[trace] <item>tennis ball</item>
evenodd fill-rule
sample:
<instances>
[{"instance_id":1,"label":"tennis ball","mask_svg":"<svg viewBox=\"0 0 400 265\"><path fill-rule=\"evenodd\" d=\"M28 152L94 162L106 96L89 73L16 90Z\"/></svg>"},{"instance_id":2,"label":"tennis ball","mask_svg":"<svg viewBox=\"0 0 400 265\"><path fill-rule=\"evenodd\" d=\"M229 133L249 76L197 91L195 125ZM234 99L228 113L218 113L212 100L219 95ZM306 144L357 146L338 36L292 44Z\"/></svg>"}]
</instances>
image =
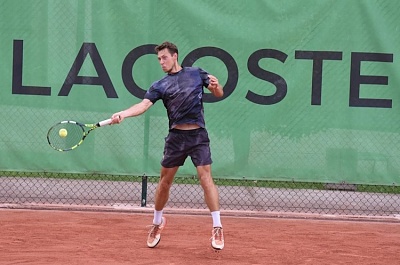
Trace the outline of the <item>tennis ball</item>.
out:
<instances>
[{"instance_id":1,"label":"tennis ball","mask_svg":"<svg viewBox=\"0 0 400 265\"><path fill-rule=\"evenodd\" d=\"M68 133L66 129L60 129L59 132L59 136L63 138L67 136Z\"/></svg>"}]
</instances>

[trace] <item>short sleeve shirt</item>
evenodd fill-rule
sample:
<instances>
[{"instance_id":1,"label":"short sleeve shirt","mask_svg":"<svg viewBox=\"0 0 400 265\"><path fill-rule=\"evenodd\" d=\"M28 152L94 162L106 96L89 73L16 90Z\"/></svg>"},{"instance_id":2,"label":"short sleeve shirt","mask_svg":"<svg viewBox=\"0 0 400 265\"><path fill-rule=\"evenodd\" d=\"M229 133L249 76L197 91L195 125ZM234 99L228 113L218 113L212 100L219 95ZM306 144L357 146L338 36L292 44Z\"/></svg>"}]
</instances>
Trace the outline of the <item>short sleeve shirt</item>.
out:
<instances>
[{"instance_id":1,"label":"short sleeve shirt","mask_svg":"<svg viewBox=\"0 0 400 265\"><path fill-rule=\"evenodd\" d=\"M203 87L208 87L209 83L208 73L200 68L196 67L183 67L179 72L166 75L165 77L160 80L153 83L149 90L145 94L144 98L149 99L153 104L160 99L162 100L165 107L166 108L169 121L169 128L172 129L177 125L187 123L192 124L196 124L203 128L205 127L203 103L203 96L204 92Z\"/></svg>"}]
</instances>

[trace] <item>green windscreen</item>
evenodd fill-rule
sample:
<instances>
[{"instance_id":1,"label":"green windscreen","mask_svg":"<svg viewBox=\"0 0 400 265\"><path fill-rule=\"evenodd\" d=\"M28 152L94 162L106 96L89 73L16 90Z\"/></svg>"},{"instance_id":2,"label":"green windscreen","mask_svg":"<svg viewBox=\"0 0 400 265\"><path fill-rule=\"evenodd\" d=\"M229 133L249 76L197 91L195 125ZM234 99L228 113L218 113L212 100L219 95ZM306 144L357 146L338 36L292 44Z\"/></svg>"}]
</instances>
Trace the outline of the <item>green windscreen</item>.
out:
<instances>
[{"instance_id":1,"label":"green windscreen","mask_svg":"<svg viewBox=\"0 0 400 265\"><path fill-rule=\"evenodd\" d=\"M84 123L94 123L108 118L114 113L141 101L145 92L153 82L164 76L154 51L154 46L166 40L173 42L179 47L179 62L186 66L198 66L217 76L225 91L224 98L213 98L205 89L205 110L206 124L211 141L214 178L256 179L381 184L399 183L400 168L399 135L400 66L396 55L400 48L399 15L400 1L353 1L343 0L265 1L219 0L186 1L182 0L126 1L4 1L0 3L0 170L50 172L94 172L111 174L158 175L165 137L168 132L168 120L162 102L158 102L142 116L125 120L122 124L100 128L91 133L80 147L70 152L57 152L47 144L46 133L51 126L61 120L73 120ZM196 170L188 158L178 175L196 175Z\"/></svg>"}]
</instances>

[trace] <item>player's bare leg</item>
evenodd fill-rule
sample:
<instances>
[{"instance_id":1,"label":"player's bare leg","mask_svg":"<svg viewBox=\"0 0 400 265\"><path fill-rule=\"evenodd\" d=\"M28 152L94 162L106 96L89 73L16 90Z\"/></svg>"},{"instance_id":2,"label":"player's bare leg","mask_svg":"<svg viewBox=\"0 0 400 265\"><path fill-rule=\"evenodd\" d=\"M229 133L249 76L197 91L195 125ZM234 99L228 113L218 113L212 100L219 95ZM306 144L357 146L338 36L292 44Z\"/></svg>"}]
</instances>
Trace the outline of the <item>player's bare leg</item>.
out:
<instances>
[{"instance_id":1,"label":"player's bare leg","mask_svg":"<svg viewBox=\"0 0 400 265\"><path fill-rule=\"evenodd\" d=\"M155 200L155 207L153 224L150 229L148 237L147 242L148 247L153 248L157 246L161 238L161 233L164 228L166 224L166 218L162 216L162 211L168 200L170 188L173 182L174 177L179 167L169 168L162 167L161 171L160 178L156 191Z\"/></svg>"},{"instance_id":2,"label":"player's bare leg","mask_svg":"<svg viewBox=\"0 0 400 265\"><path fill-rule=\"evenodd\" d=\"M170 188L171 187L176 173L179 168L179 167L168 168L162 167L161 168L160 179L158 185L156 189L155 198L155 210L157 211L161 211L165 206L169 198Z\"/></svg>"},{"instance_id":3,"label":"player's bare leg","mask_svg":"<svg viewBox=\"0 0 400 265\"><path fill-rule=\"evenodd\" d=\"M204 191L204 195L205 201L210 211L213 218L213 227L211 241L212 239L212 247L216 250L222 250L224 247L224 240L223 231L220 219L220 214L219 195L218 190L213 180L211 173L211 168L210 164L205 166L198 166L197 171L200 183Z\"/></svg>"},{"instance_id":4,"label":"player's bare leg","mask_svg":"<svg viewBox=\"0 0 400 265\"><path fill-rule=\"evenodd\" d=\"M220 210L219 207L220 207L219 202L219 196L217 188L215 185L211 175L211 168L210 164L205 166L199 166L196 168L197 170L199 180L204 192L204 195L205 201L208 207L211 212Z\"/></svg>"}]
</instances>

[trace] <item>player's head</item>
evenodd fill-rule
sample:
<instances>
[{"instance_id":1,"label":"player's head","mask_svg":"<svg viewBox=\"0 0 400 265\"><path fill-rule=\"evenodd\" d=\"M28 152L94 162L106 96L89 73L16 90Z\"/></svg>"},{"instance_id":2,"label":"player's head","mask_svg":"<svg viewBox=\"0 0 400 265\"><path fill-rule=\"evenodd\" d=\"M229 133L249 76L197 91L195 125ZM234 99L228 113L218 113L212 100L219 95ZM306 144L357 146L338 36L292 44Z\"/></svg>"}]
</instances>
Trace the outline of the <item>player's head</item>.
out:
<instances>
[{"instance_id":1,"label":"player's head","mask_svg":"<svg viewBox=\"0 0 400 265\"><path fill-rule=\"evenodd\" d=\"M178 64L178 49L176 45L170 42L167 42L167 41L155 47L155 49L161 67L164 72L169 73L173 72L176 68Z\"/></svg>"}]
</instances>

